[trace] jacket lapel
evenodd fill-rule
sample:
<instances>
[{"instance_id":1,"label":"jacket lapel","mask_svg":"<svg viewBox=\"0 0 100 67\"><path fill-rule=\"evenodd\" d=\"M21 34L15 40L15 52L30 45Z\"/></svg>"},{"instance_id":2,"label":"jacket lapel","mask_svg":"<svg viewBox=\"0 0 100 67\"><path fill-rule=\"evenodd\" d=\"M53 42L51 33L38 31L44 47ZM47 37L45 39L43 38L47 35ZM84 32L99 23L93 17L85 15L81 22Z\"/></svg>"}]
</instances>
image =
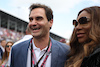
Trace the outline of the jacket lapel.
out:
<instances>
[{"instance_id":1,"label":"jacket lapel","mask_svg":"<svg viewBox=\"0 0 100 67\"><path fill-rule=\"evenodd\" d=\"M25 44L24 45L22 49L22 53L23 59L22 60L24 64L21 66L26 67L27 63L27 58L29 45L30 44L30 40L29 39L27 43L27 41L23 43Z\"/></svg>"},{"instance_id":2,"label":"jacket lapel","mask_svg":"<svg viewBox=\"0 0 100 67\"><path fill-rule=\"evenodd\" d=\"M57 42L53 42L55 41L51 39L52 44L51 51L52 51L51 54L51 67L56 67L57 65L58 59L57 61L58 58L59 48L56 43Z\"/></svg>"}]
</instances>

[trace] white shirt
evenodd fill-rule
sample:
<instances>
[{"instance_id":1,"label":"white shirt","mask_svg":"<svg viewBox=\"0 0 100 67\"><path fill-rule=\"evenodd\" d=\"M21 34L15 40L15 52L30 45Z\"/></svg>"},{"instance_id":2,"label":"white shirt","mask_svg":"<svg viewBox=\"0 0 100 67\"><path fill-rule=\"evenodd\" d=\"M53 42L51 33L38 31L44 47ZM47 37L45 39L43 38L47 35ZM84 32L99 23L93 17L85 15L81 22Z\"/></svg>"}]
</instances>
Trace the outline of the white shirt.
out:
<instances>
[{"instance_id":1,"label":"white shirt","mask_svg":"<svg viewBox=\"0 0 100 67\"><path fill-rule=\"evenodd\" d=\"M34 41L33 44L33 48L35 53L36 59L37 62L40 58L45 52L48 46L45 48L41 50L39 49L41 48L37 48L34 44ZM31 47L29 47L28 52L27 63L27 67L31 67L31 49L30 51ZM50 53L46 61L45 67L51 67L51 53ZM40 62L38 66L40 67L44 60L46 56L46 53Z\"/></svg>"},{"instance_id":2,"label":"white shirt","mask_svg":"<svg viewBox=\"0 0 100 67\"><path fill-rule=\"evenodd\" d=\"M22 39L14 43L13 46L17 44L27 40L32 38L34 36L30 35L25 35Z\"/></svg>"}]
</instances>

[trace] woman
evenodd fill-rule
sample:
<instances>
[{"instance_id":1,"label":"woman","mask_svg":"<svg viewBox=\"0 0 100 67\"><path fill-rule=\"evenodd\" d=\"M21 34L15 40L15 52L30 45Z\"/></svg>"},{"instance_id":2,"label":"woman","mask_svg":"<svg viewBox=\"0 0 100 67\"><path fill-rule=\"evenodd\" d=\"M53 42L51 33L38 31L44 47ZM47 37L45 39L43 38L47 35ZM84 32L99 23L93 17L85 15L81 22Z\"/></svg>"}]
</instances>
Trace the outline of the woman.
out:
<instances>
[{"instance_id":1,"label":"woman","mask_svg":"<svg viewBox=\"0 0 100 67\"><path fill-rule=\"evenodd\" d=\"M2 64L1 62L0 67L8 67L7 63L8 65L7 61L8 63L8 60L10 51L13 44L13 42L9 42L11 41L7 42L6 46L5 47L5 53L3 55Z\"/></svg>"},{"instance_id":2,"label":"woman","mask_svg":"<svg viewBox=\"0 0 100 67\"><path fill-rule=\"evenodd\" d=\"M71 37L70 43L71 49L71 51L69 55L70 58L66 61L65 66L66 67L100 67L100 7L98 6L91 6L93 7L89 7L82 10L78 13L77 20L73 20L73 23L75 27L73 33Z\"/></svg>"}]
</instances>

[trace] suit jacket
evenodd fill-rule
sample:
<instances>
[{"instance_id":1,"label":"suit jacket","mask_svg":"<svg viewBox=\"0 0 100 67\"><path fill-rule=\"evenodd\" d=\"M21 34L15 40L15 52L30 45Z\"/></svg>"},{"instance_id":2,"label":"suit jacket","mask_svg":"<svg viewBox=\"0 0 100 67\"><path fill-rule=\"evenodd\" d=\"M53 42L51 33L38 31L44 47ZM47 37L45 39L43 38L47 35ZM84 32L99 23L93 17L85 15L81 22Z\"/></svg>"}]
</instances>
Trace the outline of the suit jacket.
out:
<instances>
[{"instance_id":1,"label":"suit jacket","mask_svg":"<svg viewBox=\"0 0 100 67\"><path fill-rule=\"evenodd\" d=\"M0 46L0 61L2 59L3 55L3 51Z\"/></svg>"},{"instance_id":2,"label":"suit jacket","mask_svg":"<svg viewBox=\"0 0 100 67\"><path fill-rule=\"evenodd\" d=\"M51 55L51 67L64 67L64 64L67 59L67 54L69 54L70 47L67 45L57 41L51 38L52 47L51 48L51 52L52 50ZM31 38L30 40L25 41L16 45L12 47L11 54L11 62L10 67L26 67L27 65L27 58L28 50Z\"/></svg>"}]
</instances>

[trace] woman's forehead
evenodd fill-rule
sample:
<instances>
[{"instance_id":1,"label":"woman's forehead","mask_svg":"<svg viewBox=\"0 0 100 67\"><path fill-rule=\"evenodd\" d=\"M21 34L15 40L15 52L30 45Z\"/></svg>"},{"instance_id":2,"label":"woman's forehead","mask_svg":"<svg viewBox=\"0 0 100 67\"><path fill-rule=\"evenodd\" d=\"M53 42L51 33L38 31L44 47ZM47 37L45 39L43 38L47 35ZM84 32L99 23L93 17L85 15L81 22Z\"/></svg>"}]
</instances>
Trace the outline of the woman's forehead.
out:
<instances>
[{"instance_id":1,"label":"woman's forehead","mask_svg":"<svg viewBox=\"0 0 100 67\"><path fill-rule=\"evenodd\" d=\"M77 19L78 20L82 17L90 18L90 14L86 11L82 11L79 15Z\"/></svg>"}]
</instances>

